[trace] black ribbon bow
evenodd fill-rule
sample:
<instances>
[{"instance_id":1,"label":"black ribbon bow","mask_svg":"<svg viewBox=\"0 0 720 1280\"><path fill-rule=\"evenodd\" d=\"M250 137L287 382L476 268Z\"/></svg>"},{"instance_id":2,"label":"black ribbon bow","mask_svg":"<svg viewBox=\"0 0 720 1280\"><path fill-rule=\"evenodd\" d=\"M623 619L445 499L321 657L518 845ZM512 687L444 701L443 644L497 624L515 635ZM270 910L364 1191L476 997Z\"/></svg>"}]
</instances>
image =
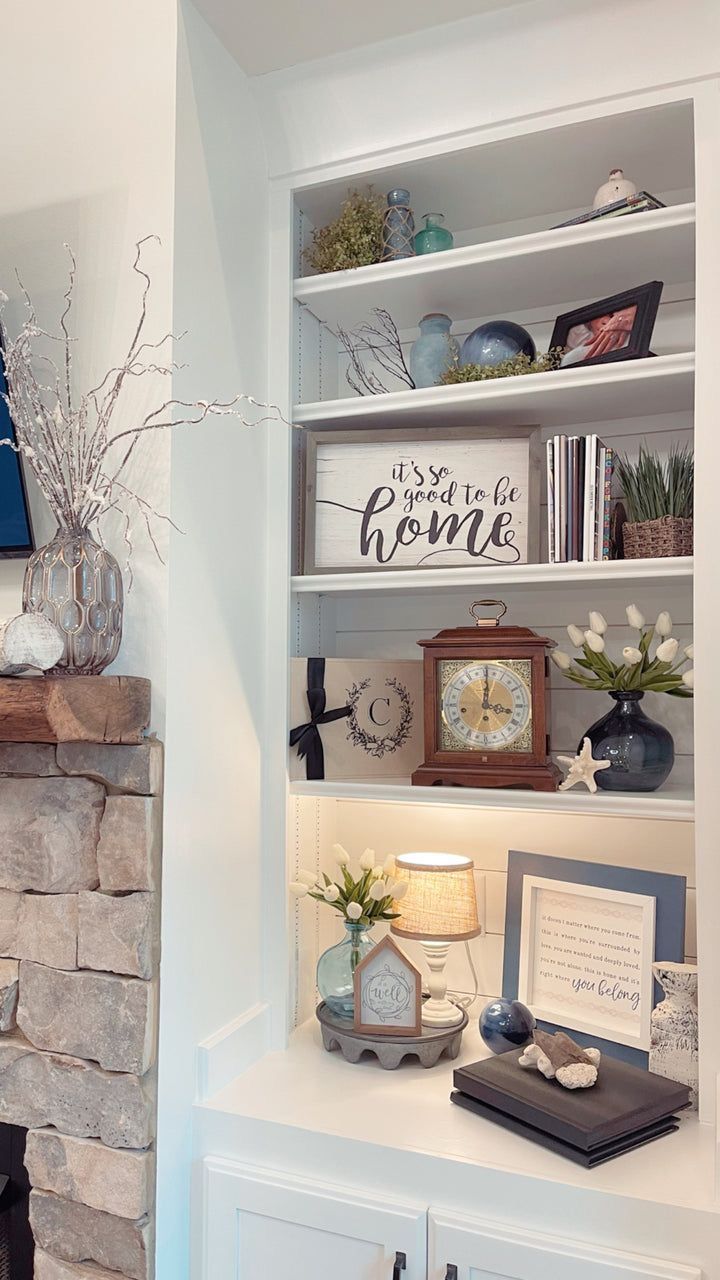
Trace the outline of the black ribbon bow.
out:
<instances>
[{"instance_id":1,"label":"black ribbon bow","mask_svg":"<svg viewBox=\"0 0 720 1280\"><path fill-rule=\"evenodd\" d=\"M299 759L306 760L306 776L308 780L324 780L324 750L318 726L334 722L349 715L351 710L349 705L326 712L326 692L324 687L325 665L325 658L309 658L307 662L307 699L311 717L310 721L291 730L289 739L290 747L297 747Z\"/></svg>"}]
</instances>

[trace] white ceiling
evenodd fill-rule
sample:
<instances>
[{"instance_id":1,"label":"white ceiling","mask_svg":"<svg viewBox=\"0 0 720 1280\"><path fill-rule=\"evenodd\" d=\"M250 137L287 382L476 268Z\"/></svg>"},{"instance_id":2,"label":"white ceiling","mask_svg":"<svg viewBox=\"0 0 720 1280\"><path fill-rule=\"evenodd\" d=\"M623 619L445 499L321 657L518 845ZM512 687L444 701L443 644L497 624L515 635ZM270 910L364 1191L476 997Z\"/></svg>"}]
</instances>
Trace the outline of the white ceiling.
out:
<instances>
[{"instance_id":1,"label":"white ceiling","mask_svg":"<svg viewBox=\"0 0 720 1280\"><path fill-rule=\"evenodd\" d=\"M327 56L469 17L487 11L508 8L524 0L443 0L440 5L437 0L194 0L195 5L242 68L250 75L259 75L306 61Z\"/></svg>"}]
</instances>

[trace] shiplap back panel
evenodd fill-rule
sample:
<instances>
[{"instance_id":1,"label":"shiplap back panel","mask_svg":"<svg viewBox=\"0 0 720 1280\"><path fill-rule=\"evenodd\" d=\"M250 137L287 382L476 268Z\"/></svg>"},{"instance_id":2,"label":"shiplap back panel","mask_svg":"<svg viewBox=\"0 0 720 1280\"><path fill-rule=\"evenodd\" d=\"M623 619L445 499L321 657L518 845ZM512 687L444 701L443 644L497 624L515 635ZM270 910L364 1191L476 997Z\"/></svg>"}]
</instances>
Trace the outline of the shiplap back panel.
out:
<instances>
[{"instance_id":1,"label":"shiplap back panel","mask_svg":"<svg viewBox=\"0 0 720 1280\"><path fill-rule=\"evenodd\" d=\"M591 598L578 589L569 592L542 585L500 592L508 607L507 623L529 627L551 638L566 652L573 652L564 627L570 622L587 627L587 609L596 609L604 615L609 625L605 639L609 652L620 661L622 648L636 639L625 618L625 605L635 602L650 621L662 610L670 611L673 621L673 633L683 646L692 642L692 592L688 586L672 581L664 584L653 581L631 596L628 589L607 584L595 584ZM333 616L334 633L327 633L328 650L323 656L405 659L422 656L416 641L430 637L445 627L469 625L468 609L473 593L465 591L434 597L430 594L407 596L391 593L341 597L326 603ZM573 754L584 731L610 708L610 699L572 684L551 664L551 750ZM679 699L660 694L647 694L643 705L648 715L666 725L675 739L676 763L673 781L691 782L693 746L693 704L691 699ZM476 596L487 594L479 571ZM320 612L327 606L323 599Z\"/></svg>"},{"instance_id":2,"label":"shiplap back panel","mask_svg":"<svg viewBox=\"0 0 720 1280\"><path fill-rule=\"evenodd\" d=\"M485 900L485 932L469 944L478 973L481 996L493 997L501 991L508 849L517 848L538 853L683 875L687 877L686 959L693 961L696 953L693 824L647 820L495 810L461 810L440 806L417 810L408 805L326 800L320 802L301 800L300 805L318 805L324 813L321 821L355 858L367 847L375 849L378 858L414 850L455 852L472 858L478 878L479 901ZM342 936L342 927L333 911L307 906L307 922L316 921L315 937L321 950ZM463 943L451 947L447 970L451 989L465 993L472 991L472 979ZM419 944L407 943L407 951L425 973ZM320 864L327 863L330 845L319 850Z\"/></svg>"},{"instance_id":3,"label":"shiplap back panel","mask_svg":"<svg viewBox=\"0 0 720 1280\"><path fill-rule=\"evenodd\" d=\"M346 381L347 358L333 333L321 323L307 307L297 307L298 352L296 394L299 402L304 403L333 398L352 397L356 394ZM694 286L690 284L684 286L673 286L664 291L654 328L651 349L657 355L693 350L695 345L694 320ZM511 319L525 327L533 338L539 352L548 349L556 316L593 299L570 299L553 310L535 309L503 317L479 314L474 320L453 324L452 333L459 343L479 324L496 318ZM400 334L406 361L419 330L403 330ZM380 376L388 390L402 389L400 381L391 382L379 367L365 358L363 362ZM357 323L373 319L369 314L358 314Z\"/></svg>"}]
</instances>

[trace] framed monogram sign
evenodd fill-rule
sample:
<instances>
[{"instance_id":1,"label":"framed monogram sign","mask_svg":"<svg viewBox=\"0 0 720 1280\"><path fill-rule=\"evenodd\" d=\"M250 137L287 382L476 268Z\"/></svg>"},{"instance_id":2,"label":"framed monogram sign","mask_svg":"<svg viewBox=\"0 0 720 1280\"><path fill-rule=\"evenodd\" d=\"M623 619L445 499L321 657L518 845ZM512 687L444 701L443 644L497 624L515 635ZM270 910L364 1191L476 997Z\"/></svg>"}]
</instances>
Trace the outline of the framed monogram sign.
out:
<instances>
[{"instance_id":1,"label":"framed monogram sign","mask_svg":"<svg viewBox=\"0 0 720 1280\"><path fill-rule=\"evenodd\" d=\"M533 562L538 556L540 475L539 427L517 427L503 431L488 427L424 430L328 431L306 432L303 572L308 573L428 568L463 565L488 566Z\"/></svg>"},{"instance_id":2,"label":"framed monogram sign","mask_svg":"<svg viewBox=\"0 0 720 1280\"><path fill-rule=\"evenodd\" d=\"M408 778L421 761L423 752L422 663L416 660L327 659L311 657L291 659L291 678L290 777L293 781L382 777Z\"/></svg>"}]
</instances>

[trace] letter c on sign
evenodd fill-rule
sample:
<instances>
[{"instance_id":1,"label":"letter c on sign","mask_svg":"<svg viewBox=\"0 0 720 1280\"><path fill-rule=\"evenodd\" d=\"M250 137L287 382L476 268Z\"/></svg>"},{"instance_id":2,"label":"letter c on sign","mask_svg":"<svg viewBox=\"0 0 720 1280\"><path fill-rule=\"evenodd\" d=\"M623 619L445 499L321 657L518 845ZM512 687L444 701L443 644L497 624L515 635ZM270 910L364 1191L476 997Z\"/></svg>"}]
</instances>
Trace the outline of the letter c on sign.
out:
<instances>
[{"instance_id":1,"label":"letter c on sign","mask_svg":"<svg viewBox=\"0 0 720 1280\"><path fill-rule=\"evenodd\" d=\"M384 720L380 720L376 718L374 710L377 703L381 703L385 704L389 712L390 704L390 700L387 698L376 698L370 703L368 715L372 723L378 726L383 726L389 723L390 717Z\"/></svg>"}]
</instances>

